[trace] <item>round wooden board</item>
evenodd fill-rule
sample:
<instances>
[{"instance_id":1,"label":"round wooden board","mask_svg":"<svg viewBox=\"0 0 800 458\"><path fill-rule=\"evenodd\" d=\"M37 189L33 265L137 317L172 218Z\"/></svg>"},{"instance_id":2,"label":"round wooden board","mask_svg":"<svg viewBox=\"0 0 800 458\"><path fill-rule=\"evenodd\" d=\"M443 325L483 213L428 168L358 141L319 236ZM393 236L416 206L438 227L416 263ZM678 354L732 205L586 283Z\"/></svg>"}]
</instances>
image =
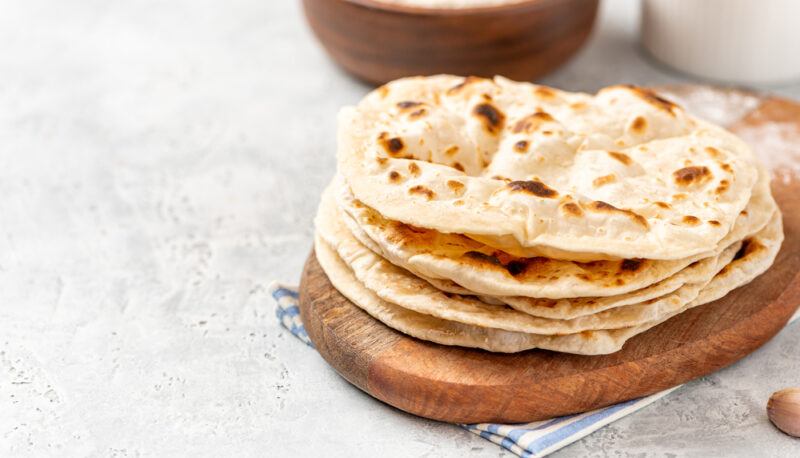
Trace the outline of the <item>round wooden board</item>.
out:
<instances>
[{"instance_id":1,"label":"round wooden board","mask_svg":"<svg viewBox=\"0 0 800 458\"><path fill-rule=\"evenodd\" d=\"M582 356L535 350L514 354L497 354L479 350L444 346L412 338L388 328L351 303L334 288L311 253L301 279L300 310L307 332L322 356L347 380L371 395L402 410L428 418L457 423L497 422L504 423L528 422L593 409L664 390L734 363L762 345L782 328L800 304L800 179L791 161L800 164L795 152L800 152L800 103L742 92L694 86L660 88L683 101L695 112L717 109L731 129L743 135L774 170L773 192L784 214L785 242L771 270L744 287L735 290L721 300L692 309L628 341L619 353L601 356Z\"/></svg>"}]
</instances>

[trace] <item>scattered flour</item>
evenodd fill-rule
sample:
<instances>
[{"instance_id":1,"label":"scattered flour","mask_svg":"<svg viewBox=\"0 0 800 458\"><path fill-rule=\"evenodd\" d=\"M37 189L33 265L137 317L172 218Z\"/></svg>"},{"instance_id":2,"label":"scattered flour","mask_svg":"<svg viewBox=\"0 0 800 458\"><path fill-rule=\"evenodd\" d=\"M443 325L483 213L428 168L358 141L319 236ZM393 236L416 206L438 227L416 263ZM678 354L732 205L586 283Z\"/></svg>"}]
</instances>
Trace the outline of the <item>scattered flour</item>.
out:
<instances>
[{"instance_id":1,"label":"scattered flour","mask_svg":"<svg viewBox=\"0 0 800 458\"><path fill-rule=\"evenodd\" d=\"M742 118L748 113L757 108L760 102L760 98L744 92L735 90L719 90L703 87L694 90L677 93L666 90L660 92L683 107L692 114L713 123L724 126L729 126Z\"/></svg>"},{"instance_id":2,"label":"scattered flour","mask_svg":"<svg viewBox=\"0 0 800 458\"><path fill-rule=\"evenodd\" d=\"M663 95L679 104L696 116L726 127L733 127L736 134L752 146L760 160L771 169L775 178L785 183L800 179L800 124L767 122L744 125L736 124L749 113L758 108L761 101L759 97L737 90L719 90L711 88L701 87L696 90L673 92L668 89L660 91Z\"/></svg>"},{"instance_id":3,"label":"scattered flour","mask_svg":"<svg viewBox=\"0 0 800 458\"><path fill-rule=\"evenodd\" d=\"M785 183L800 179L800 131L797 124L785 123L764 123L759 125L742 127L735 130L737 134L754 148L756 153L763 163L773 171L773 176Z\"/></svg>"}]
</instances>

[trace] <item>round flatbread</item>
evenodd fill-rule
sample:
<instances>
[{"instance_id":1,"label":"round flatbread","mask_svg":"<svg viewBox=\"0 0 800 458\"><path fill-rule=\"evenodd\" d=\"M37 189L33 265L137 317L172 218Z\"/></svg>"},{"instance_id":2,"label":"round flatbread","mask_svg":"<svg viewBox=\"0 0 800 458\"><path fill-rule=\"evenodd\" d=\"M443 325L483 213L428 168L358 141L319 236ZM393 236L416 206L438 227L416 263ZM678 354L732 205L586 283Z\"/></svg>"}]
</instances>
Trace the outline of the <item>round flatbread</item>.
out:
<instances>
[{"instance_id":1,"label":"round flatbread","mask_svg":"<svg viewBox=\"0 0 800 458\"><path fill-rule=\"evenodd\" d=\"M723 129L690 116L679 107L646 90L627 86L606 87L594 96L504 80L441 76L400 79L370 93L357 107L344 108L339 117L338 166L356 198L390 220L447 233L468 234L489 245L538 250L542 255L562 259L586 260L582 253L602 253L605 258L635 258L684 260L707 252L726 236L749 200L757 175L752 154L744 142Z\"/></svg>"},{"instance_id":2,"label":"round flatbread","mask_svg":"<svg viewBox=\"0 0 800 458\"><path fill-rule=\"evenodd\" d=\"M558 319L569 319L591 314L617 307L647 301L675 290L683 285L692 281L698 275L702 276L703 265L697 262L669 277L653 285L624 294L604 297L584 297L553 299L546 299L517 296L498 299L516 309L535 316ZM773 215L779 210L770 192L769 175L763 167L760 170L760 180L754 191L753 197L734 225L734 229L723 239L722 244L732 244L760 231L767 225Z\"/></svg>"},{"instance_id":3,"label":"round flatbread","mask_svg":"<svg viewBox=\"0 0 800 458\"><path fill-rule=\"evenodd\" d=\"M493 296L519 296L543 299L618 296L643 289L669 278L694 262L706 257L715 256L724 248L763 227L776 207L769 190L769 174L760 168L760 177L748 206L742 211L733 228L712 251L684 259L676 260L627 259L584 262L561 260L541 257L521 258L460 234L443 233L390 220L354 198L343 179L336 177L332 185L336 190L338 203L349 217L343 219L353 234L363 243L390 261L433 283L442 290L462 294L475 294ZM667 292L662 285L650 292ZM553 308L551 301L542 303L547 308ZM640 298L646 300L656 296ZM534 302L531 308L538 308Z\"/></svg>"},{"instance_id":4,"label":"round flatbread","mask_svg":"<svg viewBox=\"0 0 800 458\"><path fill-rule=\"evenodd\" d=\"M739 249L740 241L729 247L718 256L706 258L686 269L686 281L678 288L662 296L566 320L536 317L501 304L490 304L474 296L456 295L442 291L423 279L387 261L359 242L341 221L342 216L331 195L326 193L320 205L316 220L317 234L332 248L349 268L359 282L382 299L410 310L448 320L471 325L514 331L547 335L575 333L588 330L611 329L634 326L660 319L692 301L717 272L730 262Z\"/></svg>"}]
</instances>

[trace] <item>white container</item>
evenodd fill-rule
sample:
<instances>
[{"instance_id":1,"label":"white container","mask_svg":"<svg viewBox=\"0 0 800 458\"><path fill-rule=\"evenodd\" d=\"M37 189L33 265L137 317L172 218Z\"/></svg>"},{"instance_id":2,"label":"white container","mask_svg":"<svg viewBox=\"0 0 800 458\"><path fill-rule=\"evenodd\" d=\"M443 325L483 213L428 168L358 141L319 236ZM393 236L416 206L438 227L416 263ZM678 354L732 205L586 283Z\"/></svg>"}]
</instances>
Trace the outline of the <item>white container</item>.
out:
<instances>
[{"instance_id":1,"label":"white container","mask_svg":"<svg viewBox=\"0 0 800 458\"><path fill-rule=\"evenodd\" d=\"M655 58L676 69L705 78L736 83L774 83L800 79L800 0L643 0L641 34L643 45Z\"/></svg>"}]
</instances>

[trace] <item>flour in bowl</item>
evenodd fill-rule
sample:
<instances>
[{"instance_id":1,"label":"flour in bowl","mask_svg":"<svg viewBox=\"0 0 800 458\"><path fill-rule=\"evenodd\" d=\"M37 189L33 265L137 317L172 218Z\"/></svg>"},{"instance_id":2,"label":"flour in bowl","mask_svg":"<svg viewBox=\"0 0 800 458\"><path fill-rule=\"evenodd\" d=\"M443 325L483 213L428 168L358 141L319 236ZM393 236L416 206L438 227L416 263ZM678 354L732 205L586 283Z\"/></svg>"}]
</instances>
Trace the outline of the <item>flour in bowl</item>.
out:
<instances>
[{"instance_id":1,"label":"flour in bowl","mask_svg":"<svg viewBox=\"0 0 800 458\"><path fill-rule=\"evenodd\" d=\"M381 3L427 8L450 8L454 9L463 8L471 8L496 6L519 3L522 3L528 0L377 0Z\"/></svg>"}]
</instances>

